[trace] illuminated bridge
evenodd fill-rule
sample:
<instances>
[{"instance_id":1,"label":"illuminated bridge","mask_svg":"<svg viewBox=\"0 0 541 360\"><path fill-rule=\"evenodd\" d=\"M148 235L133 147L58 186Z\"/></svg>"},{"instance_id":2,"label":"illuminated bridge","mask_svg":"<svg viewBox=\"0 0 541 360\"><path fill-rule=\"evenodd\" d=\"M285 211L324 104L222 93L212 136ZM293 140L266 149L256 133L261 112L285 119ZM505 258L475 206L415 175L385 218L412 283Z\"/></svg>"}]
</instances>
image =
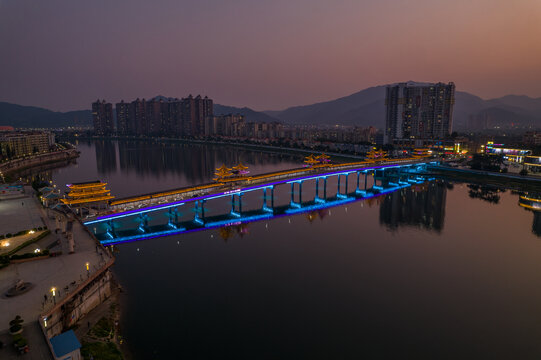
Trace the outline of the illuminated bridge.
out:
<instances>
[{"instance_id":1,"label":"illuminated bridge","mask_svg":"<svg viewBox=\"0 0 541 360\"><path fill-rule=\"evenodd\" d=\"M288 174L280 173L265 175L264 179L279 179L258 184L248 184L224 191L197 195L191 198L169 201L135 209L122 211L83 222L102 243L108 245L131 241L184 233L261 220L322 209L377 196L432 179L427 172L428 165L438 165L435 161L416 161L370 166L364 164L355 166L343 164L319 173L305 169ZM207 184L204 189L214 189L225 184ZM202 191L197 186L193 191ZM153 195L144 195L145 200Z\"/></svg>"}]
</instances>

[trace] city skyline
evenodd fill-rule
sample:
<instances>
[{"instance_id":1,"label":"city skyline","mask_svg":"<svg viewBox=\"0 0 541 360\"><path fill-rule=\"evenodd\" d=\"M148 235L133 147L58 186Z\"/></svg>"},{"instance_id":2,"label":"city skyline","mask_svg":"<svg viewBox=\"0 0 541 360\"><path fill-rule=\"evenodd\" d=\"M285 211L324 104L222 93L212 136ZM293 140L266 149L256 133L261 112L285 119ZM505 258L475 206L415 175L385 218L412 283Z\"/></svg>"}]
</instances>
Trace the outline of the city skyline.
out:
<instances>
[{"instance_id":1,"label":"city skyline","mask_svg":"<svg viewBox=\"0 0 541 360\"><path fill-rule=\"evenodd\" d=\"M219 104L250 107L257 110L275 110L337 98L368 87L411 80L433 82L455 82L459 91L467 91L486 99L511 94L541 97L541 71L537 65L541 59L541 47L536 40L540 36L541 3L529 1L508 2L483 0L475 2L461 1L445 4L422 0L401 4L389 1L338 2L308 1L256 3L245 1L224 4L210 0L196 3L163 2L76 3L53 1L43 4L26 1L0 1L0 40L7 55L0 60L0 100L62 111L87 108L89 99L104 98L114 101L149 95L181 96L187 93L206 93Z\"/></svg>"}]
</instances>

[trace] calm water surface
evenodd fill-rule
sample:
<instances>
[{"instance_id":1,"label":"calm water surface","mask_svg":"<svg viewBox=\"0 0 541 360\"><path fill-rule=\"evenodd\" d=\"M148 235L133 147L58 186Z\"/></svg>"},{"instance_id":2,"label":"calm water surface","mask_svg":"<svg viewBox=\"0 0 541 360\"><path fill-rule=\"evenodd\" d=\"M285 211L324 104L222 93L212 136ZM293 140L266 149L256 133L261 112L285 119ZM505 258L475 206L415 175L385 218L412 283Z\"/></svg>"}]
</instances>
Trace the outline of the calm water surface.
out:
<instances>
[{"instance_id":1,"label":"calm water surface","mask_svg":"<svg viewBox=\"0 0 541 360\"><path fill-rule=\"evenodd\" d=\"M233 227L119 245L115 272L127 295L123 333L136 359L305 359L486 359L539 359L541 355L541 242L538 215L518 207L518 196L510 191L495 193L498 204L470 196L472 189L466 185L439 181L399 191L382 197L321 211ZM58 184L99 179L108 182L113 194L120 197L209 181L215 168L224 163L231 166L241 161L255 173L299 166L300 158L211 146L165 145L148 143L94 142L78 144L82 153L77 165L53 171L53 179Z\"/></svg>"}]
</instances>

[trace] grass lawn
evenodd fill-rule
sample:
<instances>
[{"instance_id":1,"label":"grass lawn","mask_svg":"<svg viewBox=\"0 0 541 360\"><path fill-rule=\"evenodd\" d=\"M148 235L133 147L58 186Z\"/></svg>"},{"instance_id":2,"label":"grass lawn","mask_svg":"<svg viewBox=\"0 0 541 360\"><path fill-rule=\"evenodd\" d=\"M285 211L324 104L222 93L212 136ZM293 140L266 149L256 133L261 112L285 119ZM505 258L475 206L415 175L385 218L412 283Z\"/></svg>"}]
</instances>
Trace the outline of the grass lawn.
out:
<instances>
[{"instance_id":1,"label":"grass lawn","mask_svg":"<svg viewBox=\"0 0 541 360\"><path fill-rule=\"evenodd\" d=\"M109 337L112 332L113 325L111 320L109 318L103 317L93 326L90 333L94 336L100 338Z\"/></svg>"},{"instance_id":2,"label":"grass lawn","mask_svg":"<svg viewBox=\"0 0 541 360\"><path fill-rule=\"evenodd\" d=\"M89 360L91 355L96 360L122 360L123 358L121 353L114 343L107 343L97 342L91 343L87 342L83 342L81 350L81 354L85 360Z\"/></svg>"}]
</instances>

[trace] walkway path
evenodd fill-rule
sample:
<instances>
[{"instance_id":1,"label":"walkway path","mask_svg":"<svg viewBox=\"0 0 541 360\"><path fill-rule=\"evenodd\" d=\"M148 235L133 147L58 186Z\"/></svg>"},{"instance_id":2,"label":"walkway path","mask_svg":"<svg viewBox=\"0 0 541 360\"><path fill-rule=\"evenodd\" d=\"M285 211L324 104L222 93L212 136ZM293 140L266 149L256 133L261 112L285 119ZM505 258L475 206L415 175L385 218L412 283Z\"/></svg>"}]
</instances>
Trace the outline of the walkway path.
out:
<instances>
[{"instance_id":1,"label":"walkway path","mask_svg":"<svg viewBox=\"0 0 541 360\"><path fill-rule=\"evenodd\" d=\"M49 360L53 358L37 321L29 321L25 318L23 319L27 322L24 328L23 337L27 339L30 351L22 357L26 360ZM0 339L4 344L4 348L0 349L0 359L5 360L20 360L21 356L13 346L12 343L12 338L6 330L2 333L0 333Z\"/></svg>"},{"instance_id":2,"label":"walkway path","mask_svg":"<svg viewBox=\"0 0 541 360\"><path fill-rule=\"evenodd\" d=\"M73 236L75 243L75 254L68 254L68 242L66 238L59 234L60 239L63 250L62 256L16 264L11 264L0 271L0 322L0 332L7 329L10 321L15 315L19 314L27 321L35 321L43 310L53 306L54 301L52 297L51 288L56 287L56 301L60 300L68 292L76 288L78 283L87 278L86 262L89 262L89 270L91 274L108 260L108 255L101 250L79 222L73 221ZM3 294L7 289L15 284L18 279L35 284L35 288L24 294L13 298L6 298ZM51 220L52 231L54 236L54 224ZM36 197L32 200L37 202Z\"/></svg>"}]
</instances>

